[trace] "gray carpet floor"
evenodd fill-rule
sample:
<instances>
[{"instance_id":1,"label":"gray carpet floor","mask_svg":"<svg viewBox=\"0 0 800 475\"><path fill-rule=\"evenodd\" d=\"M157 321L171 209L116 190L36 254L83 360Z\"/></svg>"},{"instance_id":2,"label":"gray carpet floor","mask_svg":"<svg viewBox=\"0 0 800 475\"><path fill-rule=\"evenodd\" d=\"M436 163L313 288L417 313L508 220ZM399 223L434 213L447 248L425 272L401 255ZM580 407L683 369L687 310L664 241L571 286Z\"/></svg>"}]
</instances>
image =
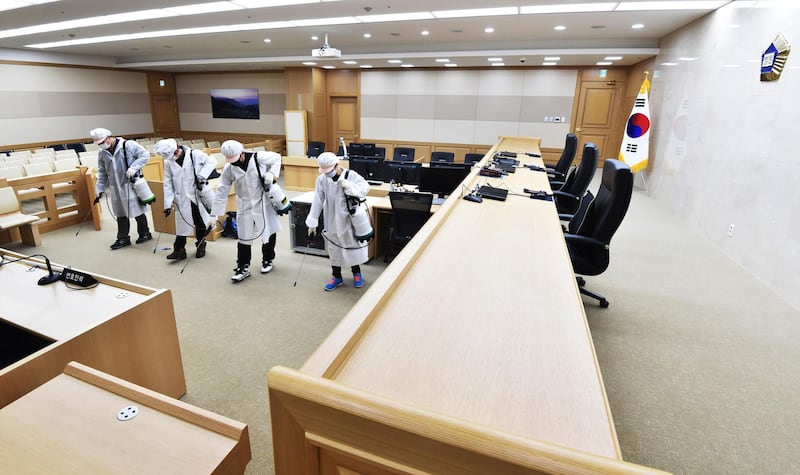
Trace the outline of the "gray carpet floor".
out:
<instances>
[{"instance_id":1,"label":"gray carpet floor","mask_svg":"<svg viewBox=\"0 0 800 475\"><path fill-rule=\"evenodd\" d=\"M708 242L682 225L674 216L641 190L636 188L628 215L613 240L611 266L603 275L586 279L590 288L606 295L612 306L601 310L593 300L584 300L624 459L677 473L707 474L800 473L800 397L800 310L789 305ZM253 456L247 474L273 474L266 380L267 370L275 365L299 367L362 294L345 271L346 285L329 294L321 290L331 271L327 258L291 252L289 219L278 237L275 269L265 276L257 273L238 285L229 280L235 262L236 240L225 238L209 243L207 257L174 263L166 261L174 236L162 235L147 243L111 252L108 247L114 241L116 226L107 210L104 229L96 231L88 224L45 234L39 249L13 244L6 247L21 253L44 253L54 262L149 286L172 289L188 392L181 400L249 424ZM368 286L386 267L379 257L362 267ZM261 252L254 246L254 265Z\"/></svg>"}]
</instances>

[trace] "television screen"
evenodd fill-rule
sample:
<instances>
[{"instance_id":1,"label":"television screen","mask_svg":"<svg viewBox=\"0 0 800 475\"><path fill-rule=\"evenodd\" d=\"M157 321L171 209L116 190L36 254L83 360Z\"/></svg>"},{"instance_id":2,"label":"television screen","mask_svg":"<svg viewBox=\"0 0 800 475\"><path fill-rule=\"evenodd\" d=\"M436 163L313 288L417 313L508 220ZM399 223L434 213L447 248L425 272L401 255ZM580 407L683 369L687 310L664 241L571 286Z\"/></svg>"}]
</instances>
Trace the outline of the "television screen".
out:
<instances>
[{"instance_id":1,"label":"television screen","mask_svg":"<svg viewBox=\"0 0 800 475\"><path fill-rule=\"evenodd\" d=\"M387 183L393 181L399 185L404 185L408 184L419 185L419 175L422 163L410 162L383 161L382 176L383 181Z\"/></svg>"},{"instance_id":2,"label":"television screen","mask_svg":"<svg viewBox=\"0 0 800 475\"><path fill-rule=\"evenodd\" d=\"M459 166L447 167L433 167L423 168L420 170L419 191L435 193L441 198L453 193L463 181L469 173L470 168L458 167Z\"/></svg>"}]
</instances>

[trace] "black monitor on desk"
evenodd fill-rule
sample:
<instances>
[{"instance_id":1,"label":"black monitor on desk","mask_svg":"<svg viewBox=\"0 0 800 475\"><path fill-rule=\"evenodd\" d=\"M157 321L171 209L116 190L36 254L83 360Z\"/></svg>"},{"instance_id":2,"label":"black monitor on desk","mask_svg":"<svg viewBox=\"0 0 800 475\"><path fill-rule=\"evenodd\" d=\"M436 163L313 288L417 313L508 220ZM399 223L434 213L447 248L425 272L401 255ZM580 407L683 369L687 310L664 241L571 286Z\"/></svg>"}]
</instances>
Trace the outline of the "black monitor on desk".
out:
<instances>
[{"instance_id":1,"label":"black monitor on desk","mask_svg":"<svg viewBox=\"0 0 800 475\"><path fill-rule=\"evenodd\" d=\"M408 162L388 161L384 160L382 166L382 177L384 182L389 183L393 181L397 184L402 185L419 185L421 163L413 162Z\"/></svg>"},{"instance_id":2,"label":"black monitor on desk","mask_svg":"<svg viewBox=\"0 0 800 475\"><path fill-rule=\"evenodd\" d=\"M349 168L357 173L367 180L381 180L382 174L381 164L384 159L376 158L369 158L352 156L349 160Z\"/></svg>"},{"instance_id":3,"label":"black monitor on desk","mask_svg":"<svg viewBox=\"0 0 800 475\"><path fill-rule=\"evenodd\" d=\"M441 199L453 193L463 181L470 172L470 167L456 166L439 166L423 168L420 170L419 191L435 193Z\"/></svg>"}]
</instances>

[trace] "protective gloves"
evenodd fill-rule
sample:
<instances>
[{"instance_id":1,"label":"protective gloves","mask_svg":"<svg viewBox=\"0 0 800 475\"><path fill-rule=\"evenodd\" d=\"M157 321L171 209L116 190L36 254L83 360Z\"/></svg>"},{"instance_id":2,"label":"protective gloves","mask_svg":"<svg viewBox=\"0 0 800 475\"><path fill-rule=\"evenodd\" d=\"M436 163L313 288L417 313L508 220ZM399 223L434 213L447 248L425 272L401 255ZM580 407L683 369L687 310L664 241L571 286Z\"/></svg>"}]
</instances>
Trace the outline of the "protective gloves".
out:
<instances>
[{"instance_id":1,"label":"protective gloves","mask_svg":"<svg viewBox=\"0 0 800 475\"><path fill-rule=\"evenodd\" d=\"M164 217L166 218L170 216L172 209L170 208L166 208L168 209L164 209Z\"/></svg>"},{"instance_id":2,"label":"protective gloves","mask_svg":"<svg viewBox=\"0 0 800 475\"><path fill-rule=\"evenodd\" d=\"M309 227L308 229L308 233L309 239L313 239L316 235L317 229L317 227Z\"/></svg>"},{"instance_id":3,"label":"protective gloves","mask_svg":"<svg viewBox=\"0 0 800 475\"><path fill-rule=\"evenodd\" d=\"M93 202L93 205L95 205L99 203L101 199L101 198L104 194L104 192L100 192L96 197Z\"/></svg>"},{"instance_id":4,"label":"protective gloves","mask_svg":"<svg viewBox=\"0 0 800 475\"><path fill-rule=\"evenodd\" d=\"M353 188L353 185L347 180L343 179L341 180L340 181L341 187L346 195L355 196L355 192Z\"/></svg>"},{"instance_id":5,"label":"protective gloves","mask_svg":"<svg viewBox=\"0 0 800 475\"><path fill-rule=\"evenodd\" d=\"M131 178L136 175L138 171L132 167L129 167L126 172L126 176L129 178Z\"/></svg>"}]
</instances>

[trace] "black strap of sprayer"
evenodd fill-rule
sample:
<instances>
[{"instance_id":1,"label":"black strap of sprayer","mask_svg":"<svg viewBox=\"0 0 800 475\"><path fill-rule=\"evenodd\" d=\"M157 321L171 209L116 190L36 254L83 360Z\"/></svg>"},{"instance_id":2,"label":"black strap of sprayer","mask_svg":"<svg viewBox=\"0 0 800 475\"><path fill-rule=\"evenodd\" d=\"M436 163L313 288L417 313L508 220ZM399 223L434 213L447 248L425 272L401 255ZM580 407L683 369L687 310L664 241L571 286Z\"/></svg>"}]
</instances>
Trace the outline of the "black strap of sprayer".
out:
<instances>
[{"instance_id":1,"label":"black strap of sprayer","mask_svg":"<svg viewBox=\"0 0 800 475\"><path fill-rule=\"evenodd\" d=\"M195 165L193 158L193 155L194 149L190 149L190 153L189 153L191 165L193 173L195 184L197 190L201 190L202 188L203 183L202 183L197 175ZM184 153L186 149L184 147Z\"/></svg>"}]
</instances>

